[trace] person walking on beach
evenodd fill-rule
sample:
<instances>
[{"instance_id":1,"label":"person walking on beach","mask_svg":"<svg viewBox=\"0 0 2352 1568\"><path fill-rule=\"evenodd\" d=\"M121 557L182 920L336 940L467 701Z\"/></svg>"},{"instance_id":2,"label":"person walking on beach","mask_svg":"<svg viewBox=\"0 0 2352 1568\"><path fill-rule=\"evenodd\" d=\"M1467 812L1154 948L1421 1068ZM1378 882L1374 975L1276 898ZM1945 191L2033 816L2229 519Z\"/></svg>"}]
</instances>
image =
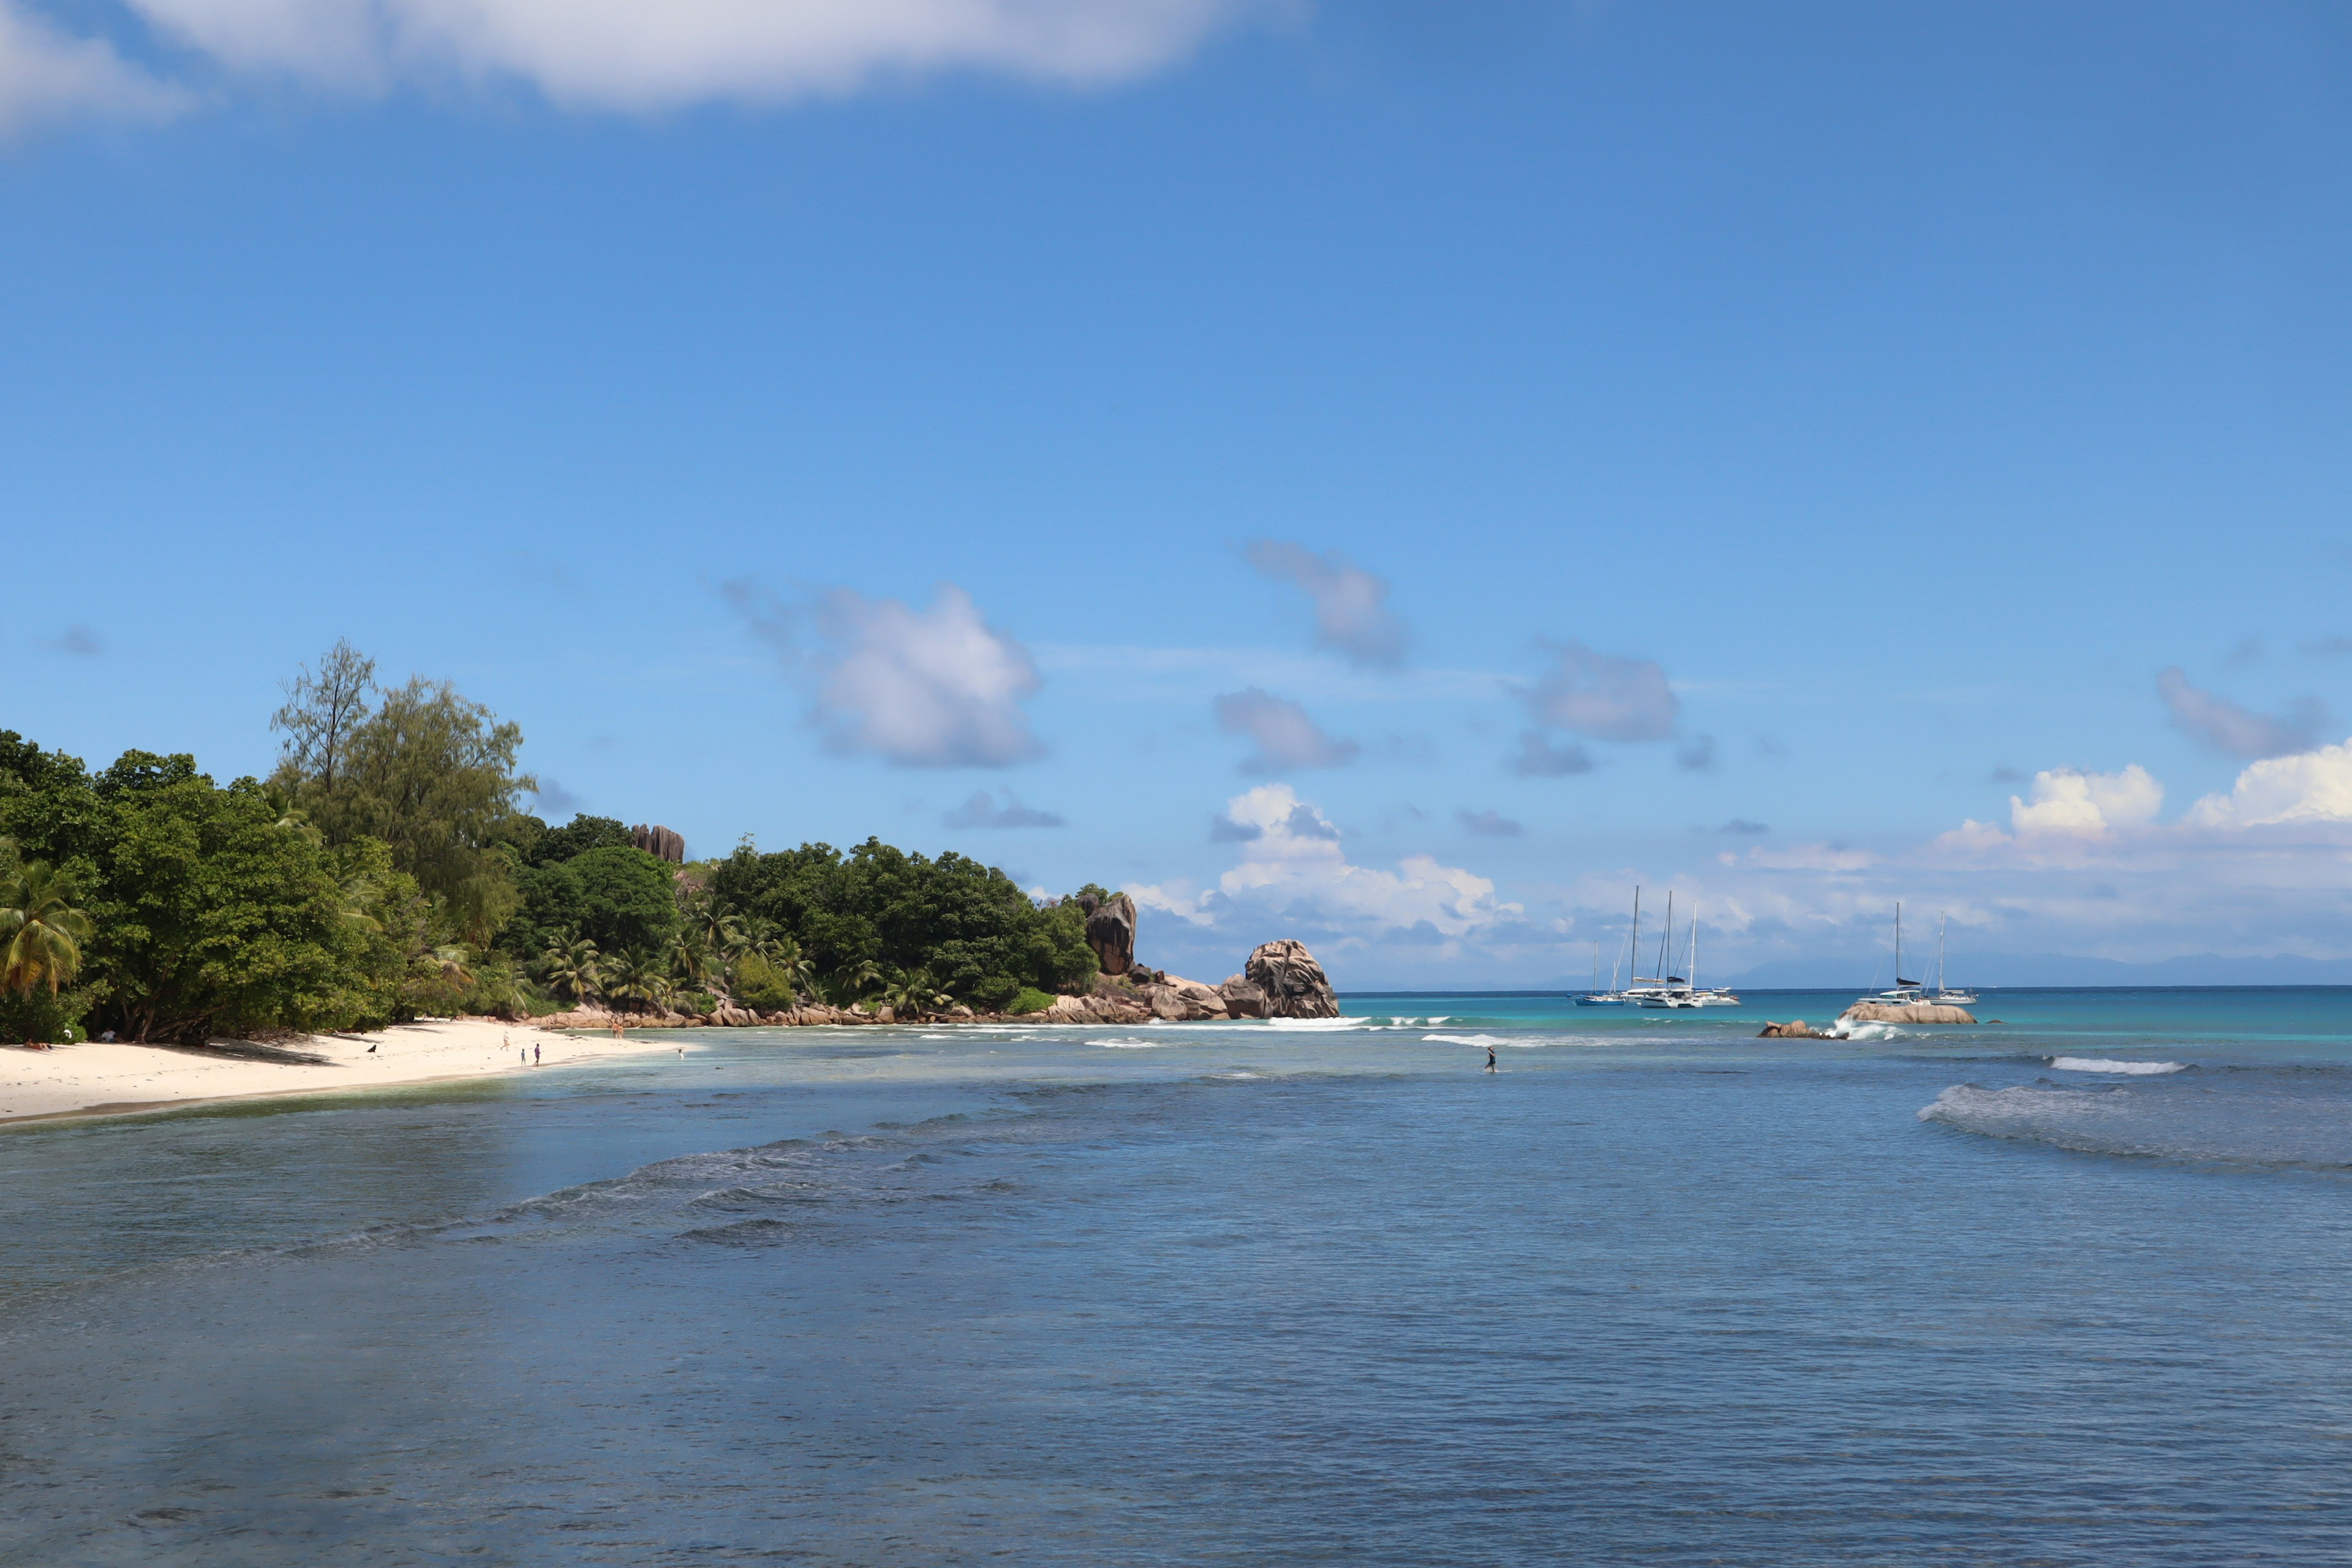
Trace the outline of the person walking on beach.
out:
<instances>
[{"instance_id":1,"label":"person walking on beach","mask_svg":"<svg viewBox=\"0 0 2352 1568\"><path fill-rule=\"evenodd\" d=\"M1486 1047L1486 1056L1485 1070L1489 1073L1496 1073L1498 1069L1495 1046L1490 1043Z\"/></svg>"},{"instance_id":2,"label":"person walking on beach","mask_svg":"<svg viewBox=\"0 0 2352 1568\"><path fill-rule=\"evenodd\" d=\"M531 1059L533 1067L541 1064L541 1046L535 1043L531 1047Z\"/></svg>"}]
</instances>

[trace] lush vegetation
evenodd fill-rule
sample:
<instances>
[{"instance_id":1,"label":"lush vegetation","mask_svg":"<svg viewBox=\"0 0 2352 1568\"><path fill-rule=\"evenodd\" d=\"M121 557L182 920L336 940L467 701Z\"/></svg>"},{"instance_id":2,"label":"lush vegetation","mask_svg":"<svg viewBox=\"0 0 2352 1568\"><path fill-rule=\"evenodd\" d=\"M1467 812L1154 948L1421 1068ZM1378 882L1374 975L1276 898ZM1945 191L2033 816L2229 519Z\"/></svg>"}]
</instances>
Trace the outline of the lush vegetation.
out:
<instances>
[{"instance_id":1,"label":"lush vegetation","mask_svg":"<svg viewBox=\"0 0 2352 1568\"><path fill-rule=\"evenodd\" d=\"M870 1004L929 1013L953 1005L1033 1012L1090 983L1097 970L1075 902L1036 905L1000 871L952 852L931 858L869 840L845 854L821 843L762 855L747 843L723 860L676 868L635 847L621 822L584 816L551 827L521 808L534 784L519 767L521 731L439 681L380 688L372 661L342 643L292 680L272 726L285 736L282 762L268 779L216 784L188 756L128 752L103 772L0 731L0 1037L57 1041L106 1029L130 1039L193 1041L289 1029L352 1028L459 1011L517 1016L589 1003L629 1011Z\"/></svg>"}]
</instances>

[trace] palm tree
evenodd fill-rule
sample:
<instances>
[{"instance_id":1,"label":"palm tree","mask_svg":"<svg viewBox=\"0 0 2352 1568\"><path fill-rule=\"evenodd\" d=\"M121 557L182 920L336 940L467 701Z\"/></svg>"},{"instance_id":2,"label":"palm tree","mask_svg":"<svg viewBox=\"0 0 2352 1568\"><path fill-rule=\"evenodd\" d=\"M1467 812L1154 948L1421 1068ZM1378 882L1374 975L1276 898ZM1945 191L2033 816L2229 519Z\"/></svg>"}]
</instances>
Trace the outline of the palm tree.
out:
<instances>
[{"instance_id":1,"label":"palm tree","mask_svg":"<svg viewBox=\"0 0 2352 1568\"><path fill-rule=\"evenodd\" d=\"M541 958L547 984L569 994L575 1003L591 1002L600 994L604 981L603 966L596 943L586 937L574 935L551 944Z\"/></svg>"},{"instance_id":2,"label":"palm tree","mask_svg":"<svg viewBox=\"0 0 2352 1568\"><path fill-rule=\"evenodd\" d=\"M901 1018L941 1009L953 1005L953 997L942 990L927 969L919 968L904 973L896 982L885 986L881 999L892 1008L895 1016Z\"/></svg>"},{"instance_id":3,"label":"palm tree","mask_svg":"<svg viewBox=\"0 0 2352 1568\"><path fill-rule=\"evenodd\" d=\"M835 1006L852 1005L861 1001L866 993L882 984L884 977L880 965L868 958L845 964L835 970L824 987L829 1001Z\"/></svg>"},{"instance_id":4,"label":"palm tree","mask_svg":"<svg viewBox=\"0 0 2352 1568\"><path fill-rule=\"evenodd\" d=\"M621 955L609 973L606 986L608 996L637 1002L649 1008L665 1005L675 990L659 959L649 953L631 952Z\"/></svg>"},{"instance_id":5,"label":"palm tree","mask_svg":"<svg viewBox=\"0 0 2352 1568\"><path fill-rule=\"evenodd\" d=\"M8 846L5 875L0 875L0 989L23 995L45 985L52 996L77 973L81 958L81 943L94 936L95 926L88 914L74 905L79 890L71 878L44 862L15 863L13 844Z\"/></svg>"}]
</instances>

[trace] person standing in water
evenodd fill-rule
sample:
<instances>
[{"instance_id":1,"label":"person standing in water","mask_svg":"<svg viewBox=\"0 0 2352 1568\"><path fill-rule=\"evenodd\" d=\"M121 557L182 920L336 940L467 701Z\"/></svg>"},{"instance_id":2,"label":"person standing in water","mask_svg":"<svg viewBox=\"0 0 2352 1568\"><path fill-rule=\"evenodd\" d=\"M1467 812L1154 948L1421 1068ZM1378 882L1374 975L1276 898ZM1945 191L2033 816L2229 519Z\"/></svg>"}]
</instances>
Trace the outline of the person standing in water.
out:
<instances>
[{"instance_id":1,"label":"person standing in water","mask_svg":"<svg viewBox=\"0 0 2352 1568\"><path fill-rule=\"evenodd\" d=\"M1486 1056L1485 1069L1486 1072L1493 1073L1498 1070L1495 1046L1490 1043L1486 1047Z\"/></svg>"}]
</instances>

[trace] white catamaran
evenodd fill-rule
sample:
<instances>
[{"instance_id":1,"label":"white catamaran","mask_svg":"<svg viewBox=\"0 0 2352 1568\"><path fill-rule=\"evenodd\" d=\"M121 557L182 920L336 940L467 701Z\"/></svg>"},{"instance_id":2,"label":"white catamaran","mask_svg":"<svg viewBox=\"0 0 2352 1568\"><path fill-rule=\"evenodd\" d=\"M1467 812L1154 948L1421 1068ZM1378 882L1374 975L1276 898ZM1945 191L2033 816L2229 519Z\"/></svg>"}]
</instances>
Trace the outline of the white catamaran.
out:
<instances>
[{"instance_id":1,"label":"white catamaran","mask_svg":"<svg viewBox=\"0 0 2352 1568\"><path fill-rule=\"evenodd\" d=\"M1901 905L1899 901L1895 904L1895 984L1893 989L1858 997L1858 1004L1874 1004L1893 1005L1908 1005L1927 1001L1925 986L1917 981L1902 977L1902 942Z\"/></svg>"},{"instance_id":2,"label":"white catamaran","mask_svg":"<svg viewBox=\"0 0 2352 1568\"><path fill-rule=\"evenodd\" d=\"M1946 977L1945 961L1946 930L1948 915L1941 915L1939 920L1937 975L1937 987L1930 1000L1941 1005L1973 1005L1979 999L1973 992L1950 987Z\"/></svg>"},{"instance_id":3,"label":"white catamaran","mask_svg":"<svg viewBox=\"0 0 2352 1568\"><path fill-rule=\"evenodd\" d=\"M1598 943L1595 943L1595 990L1577 998L1575 1005L1595 1007L1621 1007L1633 1005L1633 998L1617 989L1618 965L1613 961L1609 991L1601 991L1598 986ZM1629 957L1626 967L1631 968L1630 955L1637 952L1640 901L1640 890L1638 887L1634 890L1633 924L1627 950Z\"/></svg>"}]
</instances>

